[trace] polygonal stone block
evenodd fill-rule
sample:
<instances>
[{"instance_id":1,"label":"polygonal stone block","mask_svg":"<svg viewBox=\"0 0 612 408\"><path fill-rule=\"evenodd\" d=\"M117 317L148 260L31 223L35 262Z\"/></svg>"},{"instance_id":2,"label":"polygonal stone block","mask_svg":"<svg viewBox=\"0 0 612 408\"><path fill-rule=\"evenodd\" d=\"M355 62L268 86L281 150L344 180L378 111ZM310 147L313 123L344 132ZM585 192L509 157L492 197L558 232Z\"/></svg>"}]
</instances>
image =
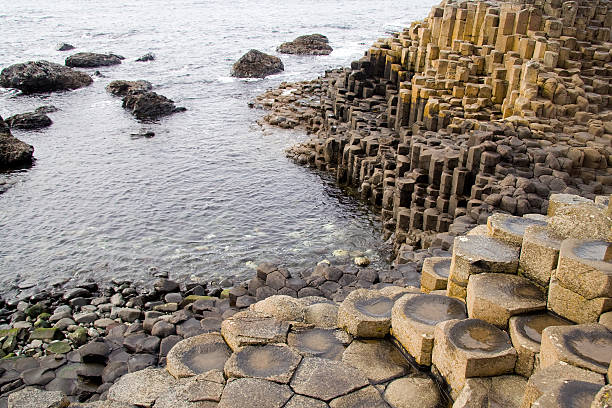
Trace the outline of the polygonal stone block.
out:
<instances>
[{"instance_id":1,"label":"polygonal stone block","mask_svg":"<svg viewBox=\"0 0 612 408\"><path fill-rule=\"evenodd\" d=\"M200 335L191 337L178 342L170 351L167 356L167 363L166 370L176 378L189 377L201 374L214 369L223 369L225 362L229 357L231 353L222 336L218 333L207 333Z\"/></svg>"},{"instance_id":2,"label":"polygonal stone block","mask_svg":"<svg viewBox=\"0 0 612 408\"><path fill-rule=\"evenodd\" d=\"M515 375L503 375L494 377L472 378L467 379L465 385L455 400L452 408L476 408L493 406L504 407L519 407L527 382L525 378ZM494 403L489 405L490 401Z\"/></svg>"},{"instance_id":3,"label":"polygonal stone block","mask_svg":"<svg viewBox=\"0 0 612 408\"><path fill-rule=\"evenodd\" d=\"M548 223L551 230L556 234L564 238L589 239L595 239L608 241L612 241L612 218L607 212L607 208L593 203L587 203L564 207L557 210L554 217L550 217Z\"/></svg>"},{"instance_id":4,"label":"polygonal stone block","mask_svg":"<svg viewBox=\"0 0 612 408\"><path fill-rule=\"evenodd\" d=\"M522 245L519 264L519 273L542 287L548 287L552 273L556 269L562 240L556 236L545 226L528 226L525 230Z\"/></svg>"},{"instance_id":5,"label":"polygonal stone block","mask_svg":"<svg viewBox=\"0 0 612 408\"><path fill-rule=\"evenodd\" d=\"M490 237L486 236L463 236L455 238L447 290L448 296L456 297L464 299L467 295L466 290L470 275L490 272L491 273L504 273L515 274L517 271L519 256L519 251L517 248Z\"/></svg>"},{"instance_id":6,"label":"polygonal stone block","mask_svg":"<svg viewBox=\"0 0 612 408\"><path fill-rule=\"evenodd\" d=\"M234 351L239 351L242 347L250 345L262 345L270 343L282 343L286 342L289 325L287 322L281 321L267 315L249 310L237 313L222 322L221 333L229 347Z\"/></svg>"},{"instance_id":7,"label":"polygonal stone block","mask_svg":"<svg viewBox=\"0 0 612 408\"><path fill-rule=\"evenodd\" d=\"M602 325L594 323L569 326L553 326L545 328L542 333L542 338L540 358L541 366L546 367L551 365L558 361L561 361L605 375L612 359L612 333Z\"/></svg>"},{"instance_id":8,"label":"polygonal stone block","mask_svg":"<svg viewBox=\"0 0 612 408\"><path fill-rule=\"evenodd\" d=\"M513 346L517 350L518 356L515 368L515 372L526 377L530 377L534 369L539 363L539 356L541 341L541 333L543 329L549 326L571 325L571 322L556 316L549 313L545 312L511 317L509 321L509 331Z\"/></svg>"},{"instance_id":9,"label":"polygonal stone block","mask_svg":"<svg viewBox=\"0 0 612 408\"><path fill-rule=\"evenodd\" d=\"M566 239L561 245L559 257L559 264L557 270L556 276L559 281L564 287L577 293L589 300L600 297L612 297L612 262L605 260L607 250L612 244L604 241L585 241L574 239Z\"/></svg>"},{"instance_id":10,"label":"polygonal stone block","mask_svg":"<svg viewBox=\"0 0 612 408\"><path fill-rule=\"evenodd\" d=\"M291 348L283 344L275 345L269 345L262 346L248 346L235 353L225 362L224 370L227 377L244 378L258 378L285 384L289 382L302 357L295 351Z\"/></svg>"},{"instance_id":11,"label":"polygonal stone block","mask_svg":"<svg viewBox=\"0 0 612 408\"><path fill-rule=\"evenodd\" d=\"M431 257L424 260L422 269L421 280L421 290L427 293L436 290L446 289L450 269L451 259L450 257Z\"/></svg>"},{"instance_id":12,"label":"polygonal stone block","mask_svg":"<svg viewBox=\"0 0 612 408\"><path fill-rule=\"evenodd\" d=\"M593 201L589 199L577 195L567 194L552 194L549 198L548 213L546 214L550 217L554 216L557 210L568 206L580 204L585 203L593 203Z\"/></svg>"},{"instance_id":13,"label":"polygonal stone block","mask_svg":"<svg viewBox=\"0 0 612 408\"><path fill-rule=\"evenodd\" d=\"M504 329L508 326L508 321L511 316L523 313L539 311L546 309L546 297L542 291L527 279L516 275L486 273L470 276L467 290L467 307L469 317L483 320Z\"/></svg>"},{"instance_id":14,"label":"polygonal stone block","mask_svg":"<svg viewBox=\"0 0 612 408\"><path fill-rule=\"evenodd\" d=\"M391 310L395 300L380 293L380 291L374 290L359 289L350 293L341 304L338 311L338 326L354 336L370 338L385 337L389 332L391 324Z\"/></svg>"},{"instance_id":15,"label":"polygonal stone block","mask_svg":"<svg viewBox=\"0 0 612 408\"><path fill-rule=\"evenodd\" d=\"M366 339L362 340L354 340L344 352L342 357L342 361L347 364L358 369L369 379L372 384L377 384L386 382L405 375L410 371L410 367L407 361L393 344L387 340L383 339Z\"/></svg>"},{"instance_id":16,"label":"polygonal stone block","mask_svg":"<svg viewBox=\"0 0 612 408\"><path fill-rule=\"evenodd\" d=\"M494 376L510 373L513 371L517 356L516 350L512 346L508 334L495 326L478 319L468 319L464 320L450 320L437 325L434 332L435 341L432 356L432 361L454 391L459 391L464 386L466 378Z\"/></svg>"},{"instance_id":17,"label":"polygonal stone block","mask_svg":"<svg viewBox=\"0 0 612 408\"><path fill-rule=\"evenodd\" d=\"M612 298L601 298L587 299L580 295L562 286L557 279L552 277L548 294L548 301L547 308L559 315L576 323L592 323L597 322L602 313L612 310Z\"/></svg>"},{"instance_id":18,"label":"polygonal stone block","mask_svg":"<svg viewBox=\"0 0 612 408\"><path fill-rule=\"evenodd\" d=\"M591 404L601 387L601 385L582 381L573 381L569 381L559 382L550 388L539 398L532 404L532 408L591 408Z\"/></svg>"},{"instance_id":19,"label":"polygonal stone block","mask_svg":"<svg viewBox=\"0 0 612 408\"><path fill-rule=\"evenodd\" d=\"M511 245L517 246L521 246L525 232L527 227L536 225L545 226L547 222L500 213L496 213L488 217L487 221L488 235L501 240Z\"/></svg>"},{"instance_id":20,"label":"polygonal stone block","mask_svg":"<svg viewBox=\"0 0 612 408\"><path fill-rule=\"evenodd\" d=\"M392 309L392 334L413 357L418 364L425 365L431 365L431 354L434 343L434 330L437 323L453 319L465 319L467 315L464 303L458 299L445 296L428 294L408 294L399 299Z\"/></svg>"}]
</instances>

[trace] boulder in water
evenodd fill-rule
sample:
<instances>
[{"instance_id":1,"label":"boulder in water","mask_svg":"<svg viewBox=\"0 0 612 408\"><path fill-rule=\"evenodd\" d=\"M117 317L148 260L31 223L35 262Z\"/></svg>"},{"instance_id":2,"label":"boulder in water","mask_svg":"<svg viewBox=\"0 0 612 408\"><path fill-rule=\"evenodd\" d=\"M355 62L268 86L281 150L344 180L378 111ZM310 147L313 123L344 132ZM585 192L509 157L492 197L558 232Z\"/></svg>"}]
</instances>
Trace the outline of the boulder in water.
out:
<instances>
[{"instance_id":1,"label":"boulder in water","mask_svg":"<svg viewBox=\"0 0 612 408\"><path fill-rule=\"evenodd\" d=\"M47 92L77 89L91 84L93 81L91 77L85 73L74 70L64 66L46 61L31 61L24 63L14 64L2 70L0 74L0 86L8 88L15 88L27 94L41 92Z\"/></svg>"},{"instance_id":2,"label":"boulder in water","mask_svg":"<svg viewBox=\"0 0 612 408\"><path fill-rule=\"evenodd\" d=\"M334 49L329 45L329 41L326 36L319 34L312 34L298 37L294 40L290 42L286 42L280 45L276 51L287 54L308 55L329 55Z\"/></svg>"},{"instance_id":3,"label":"boulder in water","mask_svg":"<svg viewBox=\"0 0 612 408\"><path fill-rule=\"evenodd\" d=\"M155 60L155 55L152 53L147 53L135 60L138 62L144 62L151 61Z\"/></svg>"},{"instance_id":4,"label":"boulder in water","mask_svg":"<svg viewBox=\"0 0 612 408\"><path fill-rule=\"evenodd\" d=\"M34 148L27 144L12 136L8 127L8 126L0 116L0 169L13 169L30 166L32 164Z\"/></svg>"},{"instance_id":5,"label":"boulder in water","mask_svg":"<svg viewBox=\"0 0 612 408\"><path fill-rule=\"evenodd\" d=\"M233 66L231 73L232 76L242 78L262 78L277 73L282 72L284 68L282 61L277 57L263 53L257 50L251 49L236 62Z\"/></svg>"},{"instance_id":6,"label":"boulder in water","mask_svg":"<svg viewBox=\"0 0 612 408\"><path fill-rule=\"evenodd\" d=\"M103 54L87 52L82 52L69 56L65 61L66 66L71 67L91 68L95 67L116 65L121 63L121 59L123 59L118 56L113 54Z\"/></svg>"},{"instance_id":7,"label":"boulder in water","mask_svg":"<svg viewBox=\"0 0 612 408\"><path fill-rule=\"evenodd\" d=\"M177 112L185 111L186 109L182 107L176 107L173 101L165 97L154 92L146 91L131 91L123 98L123 107L131 113L138 119L143 120L151 120Z\"/></svg>"},{"instance_id":8,"label":"boulder in water","mask_svg":"<svg viewBox=\"0 0 612 408\"><path fill-rule=\"evenodd\" d=\"M39 129L50 126L53 122L45 113L35 112L28 112L26 113L18 114L7 118L5 121L7 125L11 128L29 130Z\"/></svg>"},{"instance_id":9,"label":"boulder in water","mask_svg":"<svg viewBox=\"0 0 612 408\"><path fill-rule=\"evenodd\" d=\"M67 43L61 43L56 47L57 51L67 51L75 49L76 48L72 45Z\"/></svg>"},{"instance_id":10,"label":"boulder in water","mask_svg":"<svg viewBox=\"0 0 612 408\"><path fill-rule=\"evenodd\" d=\"M106 90L113 95L118 96L125 96L131 92L144 92L152 90L152 85L150 82L143 80L132 81L120 80L116 80L111 82L106 86Z\"/></svg>"}]
</instances>

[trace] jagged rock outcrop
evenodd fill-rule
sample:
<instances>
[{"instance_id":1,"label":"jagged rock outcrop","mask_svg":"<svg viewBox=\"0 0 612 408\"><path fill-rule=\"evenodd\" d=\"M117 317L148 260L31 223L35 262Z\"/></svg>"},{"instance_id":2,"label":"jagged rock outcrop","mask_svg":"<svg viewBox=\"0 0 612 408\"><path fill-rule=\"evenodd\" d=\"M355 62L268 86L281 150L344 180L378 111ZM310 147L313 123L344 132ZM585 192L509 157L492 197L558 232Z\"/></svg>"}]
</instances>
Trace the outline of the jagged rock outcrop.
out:
<instances>
[{"instance_id":1,"label":"jagged rock outcrop","mask_svg":"<svg viewBox=\"0 0 612 408\"><path fill-rule=\"evenodd\" d=\"M263 78L267 76L281 72L284 70L284 66L280 58L266 54L254 49L251 49L234 64L231 71L231 76L242 78Z\"/></svg>"},{"instance_id":2,"label":"jagged rock outcrop","mask_svg":"<svg viewBox=\"0 0 612 408\"><path fill-rule=\"evenodd\" d=\"M77 89L91 84L93 81L91 77L85 73L74 70L58 64L45 61L30 61L30 62L15 64L3 69L0 75L0 85L6 88L15 88L27 94L42 92L50 92Z\"/></svg>"},{"instance_id":3,"label":"jagged rock outcrop","mask_svg":"<svg viewBox=\"0 0 612 408\"><path fill-rule=\"evenodd\" d=\"M312 34L298 37L292 41L281 44L277 49L278 52L287 54L310 55L329 55L334 49L329 45L329 41L326 36L319 34Z\"/></svg>"}]
</instances>

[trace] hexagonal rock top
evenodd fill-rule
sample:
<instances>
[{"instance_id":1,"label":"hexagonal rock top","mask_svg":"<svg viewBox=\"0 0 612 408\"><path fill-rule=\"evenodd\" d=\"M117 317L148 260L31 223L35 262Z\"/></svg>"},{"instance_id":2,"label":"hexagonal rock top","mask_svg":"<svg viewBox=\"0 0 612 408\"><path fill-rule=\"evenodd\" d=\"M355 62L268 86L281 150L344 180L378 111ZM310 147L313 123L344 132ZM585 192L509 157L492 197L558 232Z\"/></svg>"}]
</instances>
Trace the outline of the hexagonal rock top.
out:
<instances>
[{"instance_id":1,"label":"hexagonal rock top","mask_svg":"<svg viewBox=\"0 0 612 408\"><path fill-rule=\"evenodd\" d=\"M542 333L542 338L540 358L541 366L546 367L551 365L558 361L561 361L605 375L612 359L612 333L602 325L594 323L569 326L554 326L545 328Z\"/></svg>"},{"instance_id":2,"label":"hexagonal rock top","mask_svg":"<svg viewBox=\"0 0 612 408\"><path fill-rule=\"evenodd\" d=\"M469 278L471 275L483 273L503 273L514 274L517 272L519 256L519 249L496 239L486 236L463 236L455 238L452 258L447 289L447 295L464 299L467 295L466 290Z\"/></svg>"},{"instance_id":3,"label":"hexagonal rock top","mask_svg":"<svg viewBox=\"0 0 612 408\"><path fill-rule=\"evenodd\" d=\"M552 194L549 198L549 203L547 215L550 217L554 216L557 210L564 207L576 205L581 204L590 204L594 202L589 199L576 195L570 194Z\"/></svg>"},{"instance_id":4,"label":"hexagonal rock top","mask_svg":"<svg viewBox=\"0 0 612 408\"><path fill-rule=\"evenodd\" d=\"M56 391L45 391L32 387L27 387L8 395L8 406L12 408L27 408L31 407L48 408L62 408L70 406L70 402L62 392Z\"/></svg>"},{"instance_id":5,"label":"hexagonal rock top","mask_svg":"<svg viewBox=\"0 0 612 408\"><path fill-rule=\"evenodd\" d=\"M537 225L545 226L547 222L528 218L519 217L501 213L497 213L488 217L487 222L488 235L494 238L496 238L515 246L521 246L526 228L530 226Z\"/></svg>"},{"instance_id":6,"label":"hexagonal rock top","mask_svg":"<svg viewBox=\"0 0 612 408\"><path fill-rule=\"evenodd\" d=\"M382 383L398 377L406 375L409 371L409 365L406 360L396 348L388 340L354 340L344 352L342 359L343 362L358 369L374 384Z\"/></svg>"},{"instance_id":7,"label":"hexagonal rock top","mask_svg":"<svg viewBox=\"0 0 612 408\"><path fill-rule=\"evenodd\" d=\"M601 385L582 381L563 381L552 387L533 403L530 407L537 408L591 408L591 404L601 387Z\"/></svg>"},{"instance_id":8,"label":"hexagonal rock top","mask_svg":"<svg viewBox=\"0 0 612 408\"><path fill-rule=\"evenodd\" d=\"M422 269L421 280L421 289L426 292L437 290L446 289L447 287L447 283L450 270L451 258L449 257L431 257L424 260Z\"/></svg>"},{"instance_id":9,"label":"hexagonal rock top","mask_svg":"<svg viewBox=\"0 0 612 408\"><path fill-rule=\"evenodd\" d=\"M507 327L511 316L523 313L546 310L546 297L542 291L527 279L516 275L485 273L470 277L467 289L467 303L468 315L472 318L484 320L503 329Z\"/></svg>"},{"instance_id":10,"label":"hexagonal rock top","mask_svg":"<svg viewBox=\"0 0 612 408\"><path fill-rule=\"evenodd\" d=\"M562 242L559 255L559 262L556 276L560 283L566 288L588 299L593 299L599 297L612 297L612 262L605 260L608 249L612 244L604 241L586 241L574 239L567 239Z\"/></svg>"},{"instance_id":11,"label":"hexagonal rock top","mask_svg":"<svg viewBox=\"0 0 612 408\"><path fill-rule=\"evenodd\" d=\"M341 359L346 345L352 341L352 336L342 330L313 328L294 328L288 335L287 344L297 350L301 355L311 357L318 357L337 360Z\"/></svg>"},{"instance_id":12,"label":"hexagonal rock top","mask_svg":"<svg viewBox=\"0 0 612 408\"><path fill-rule=\"evenodd\" d=\"M243 311L236 314L222 322L221 332L226 342L233 351L239 351L242 347L250 345L261 345L271 343L285 343L287 338L287 333L289 329L289 324L264 314L251 311Z\"/></svg>"},{"instance_id":13,"label":"hexagonal rock top","mask_svg":"<svg viewBox=\"0 0 612 408\"><path fill-rule=\"evenodd\" d=\"M284 406L293 394L289 386L261 379L245 378L241 378L228 382L221 397L218 408L232 408L259 407L280 408Z\"/></svg>"},{"instance_id":14,"label":"hexagonal rock top","mask_svg":"<svg viewBox=\"0 0 612 408\"><path fill-rule=\"evenodd\" d=\"M151 407L152 405L159 396L167 392L170 388L175 386L177 381L164 368L158 369L148 368L143 370L127 374L122 377L110 387L107 398L112 401L116 401L146 407Z\"/></svg>"},{"instance_id":15,"label":"hexagonal rock top","mask_svg":"<svg viewBox=\"0 0 612 408\"><path fill-rule=\"evenodd\" d=\"M530 226L526 228L523 238L519 264L519 269L524 276L543 287L547 287L549 283L553 271L557 266L560 248L562 240L551 232L547 227L541 226Z\"/></svg>"},{"instance_id":16,"label":"hexagonal rock top","mask_svg":"<svg viewBox=\"0 0 612 408\"><path fill-rule=\"evenodd\" d=\"M454 391L460 390L465 383L466 378L502 375L513 371L517 356L516 350L512 346L508 334L495 326L478 319L468 319L464 320L451 320L443 322L437 325L434 332L435 340L432 356L432 361Z\"/></svg>"},{"instance_id":17,"label":"hexagonal rock top","mask_svg":"<svg viewBox=\"0 0 612 408\"><path fill-rule=\"evenodd\" d=\"M339 308L338 313L338 326L353 335L359 337L373 338L386 336L389 332L391 324L391 310L393 306L394 300L376 290L357 289L350 293L342 303Z\"/></svg>"},{"instance_id":18,"label":"hexagonal rock top","mask_svg":"<svg viewBox=\"0 0 612 408\"><path fill-rule=\"evenodd\" d=\"M571 325L572 323L555 315L545 312L511 317L509 321L509 331L513 346L517 349L518 357L515 368L515 372L526 377L530 377L533 371L535 365L536 355L540 352L541 338L541 333L546 327L553 326Z\"/></svg>"},{"instance_id":19,"label":"hexagonal rock top","mask_svg":"<svg viewBox=\"0 0 612 408\"><path fill-rule=\"evenodd\" d=\"M189 377L201 374L214 369L223 370L226 360L231 356L231 351L219 333L207 333L185 339L177 343L170 351L167 356L167 363L166 370L176 378Z\"/></svg>"},{"instance_id":20,"label":"hexagonal rock top","mask_svg":"<svg viewBox=\"0 0 612 408\"><path fill-rule=\"evenodd\" d=\"M299 300L289 296L283 295L274 295L258 302L250 306L251 310L274 317L275 318L282 321L304 321L305 308L304 305L299 302Z\"/></svg>"},{"instance_id":21,"label":"hexagonal rock top","mask_svg":"<svg viewBox=\"0 0 612 408\"><path fill-rule=\"evenodd\" d=\"M228 360L225 365L225 373L228 378L233 377L241 377L258 378L281 383L288 383L302 358L299 354L286 345L266 345L264 346L248 346L233 354Z\"/></svg>"},{"instance_id":22,"label":"hexagonal rock top","mask_svg":"<svg viewBox=\"0 0 612 408\"><path fill-rule=\"evenodd\" d=\"M359 388L365 387L369 383L366 377L357 369L342 362L313 357L306 357L301 362L290 384L294 391L300 394L322 400L327 401L340 396L345 395Z\"/></svg>"},{"instance_id":23,"label":"hexagonal rock top","mask_svg":"<svg viewBox=\"0 0 612 408\"><path fill-rule=\"evenodd\" d=\"M372 386L363 388L332 400L329 405L332 408L355 408L359 407L376 408L388 408L388 406L376 388Z\"/></svg>"},{"instance_id":24,"label":"hexagonal rock top","mask_svg":"<svg viewBox=\"0 0 612 408\"><path fill-rule=\"evenodd\" d=\"M434 341L434 331L435 325L445 320L458 319L463 319L467 317L465 304L457 299L435 294L407 294L395 303L392 312L392 329L393 335L414 358L419 365L431 365L431 353Z\"/></svg>"},{"instance_id":25,"label":"hexagonal rock top","mask_svg":"<svg viewBox=\"0 0 612 408\"><path fill-rule=\"evenodd\" d=\"M217 406L217 403L220 399L225 385L225 380L222 371L216 370L212 370L207 373L186 379L182 379L175 387L171 387L167 392L161 395L156 399L154 408L174 408L178 407L185 408L212 408Z\"/></svg>"}]
</instances>

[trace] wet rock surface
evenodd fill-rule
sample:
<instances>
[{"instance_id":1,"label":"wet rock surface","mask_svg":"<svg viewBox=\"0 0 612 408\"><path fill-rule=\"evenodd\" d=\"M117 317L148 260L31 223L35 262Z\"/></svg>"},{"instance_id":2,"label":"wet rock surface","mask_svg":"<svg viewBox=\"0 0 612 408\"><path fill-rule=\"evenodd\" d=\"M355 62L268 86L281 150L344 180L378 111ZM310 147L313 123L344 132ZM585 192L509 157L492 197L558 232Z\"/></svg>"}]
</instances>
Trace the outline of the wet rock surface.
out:
<instances>
[{"instance_id":1,"label":"wet rock surface","mask_svg":"<svg viewBox=\"0 0 612 408\"><path fill-rule=\"evenodd\" d=\"M231 76L242 78L263 78L267 76L281 72L284 70L284 66L280 58L266 54L254 49L252 49L240 58L233 66L231 72Z\"/></svg>"},{"instance_id":2,"label":"wet rock surface","mask_svg":"<svg viewBox=\"0 0 612 408\"><path fill-rule=\"evenodd\" d=\"M123 108L140 120L152 120L178 112L186 111L186 108L176 106L172 100L162 95L150 91L132 90L123 98Z\"/></svg>"},{"instance_id":3,"label":"wet rock surface","mask_svg":"<svg viewBox=\"0 0 612 408\"><path fill-rule=\"evenodd\" d=\"M5 122L7 123L9 127L17 129L32 130L44 128L50 126L53 122L46 114L37 112L26 112L28 113L19 114L6 118Z\"/></svg>"},{"instance_id":4,"label":"wet rock surface","mask_svg":"<svg viewBox=\"0 0 612 408\"><path fill-rule=\"evenodd\" d=\"M311 55L329 55L333 50L329 44L329 40L326 36L319 34L312 34L298 37L290 42L286 42L280 45L277 50L278 52L286 54Z\"/></svg>"},{"instance_id":5,"label":"wet rock surface","mask_svg":"<svg viewBox=\"0 0 612 408\"><path fill-rule=\"evenodd\" d=\"M111 82L106 86L106 90L113 95L123 97L133 91L138 92L140 91L145 92L152 90L152 85L150 82L142 80L132 81L120 80L116 80Z\"/></svg>"},{"instance_id":6,"label":"wet rock surface","mask_svg":"<svg viewBox=\"0 0 612 408\"><path fill-rule=\"evenodd\" d=\"M66 58L65 63L68 67L90 68L106 66L116 65L121 63L121 59L119 56L111 54L103 54L87 52L81 52L70 56Z\"/></svg>"},{"instance_id":7,"label":"wet rock surface","mask_svg":"<svg viewBox=\"0 0 612 408\"><path fill-rule=\"evenodd\" d=\"M0 169L13 169L31 166L33 159L33 154L34 150L33 146L29 145L14 137L10 132L8 125L0 118Z\"/></svg>"},{"instance_id":8,"label":"wet rock surface","mask_svg":"<svg viewBox=\"0 0 612 408\"><path fill-rule=\"evenodd\" d=\"M14 88L19 90L26 94L71 90L77 89L90 85L93 81L90 76L85 73L57 64L46 61L31 61L29 62L12 65L2 70L0 74L0 85L6 88Z\"/></svg>"}]
</instances>

